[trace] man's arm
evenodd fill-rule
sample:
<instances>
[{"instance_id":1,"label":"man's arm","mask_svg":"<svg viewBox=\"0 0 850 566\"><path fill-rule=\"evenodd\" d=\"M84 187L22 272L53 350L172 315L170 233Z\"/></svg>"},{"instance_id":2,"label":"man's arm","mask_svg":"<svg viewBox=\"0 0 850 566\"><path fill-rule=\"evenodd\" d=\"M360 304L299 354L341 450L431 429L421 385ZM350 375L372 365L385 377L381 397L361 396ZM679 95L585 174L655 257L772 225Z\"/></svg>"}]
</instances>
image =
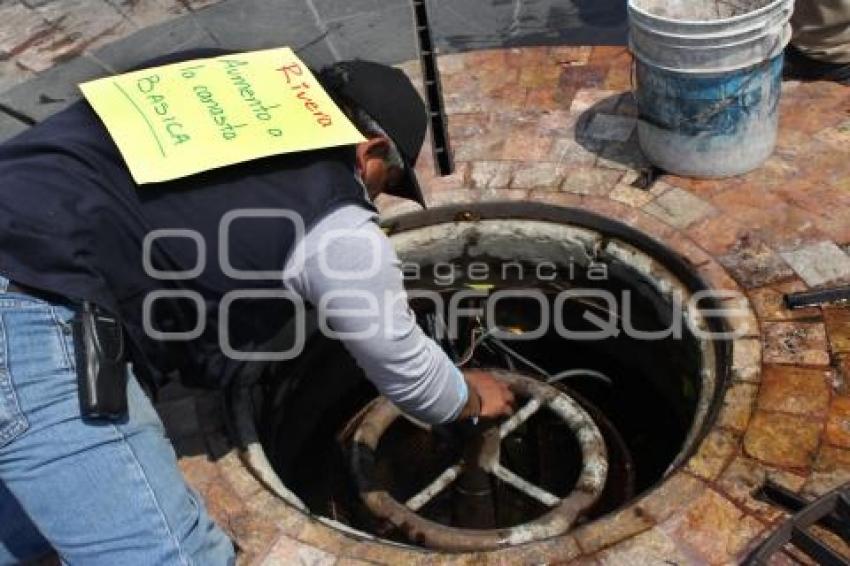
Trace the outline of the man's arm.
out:
<instances>
[{"instance_id":1,"label":"man's arm","mask_svg":"<svg viewBox=\"0 0 850 566\"><path fill-rule=\"evenodd\" d=\"M373 213L352 205L334 212L309 231L303 242L304 257L300 267L290 259L285 270L284 282L286 286L314 305L328 330L335 332L378 390L405 412L428 423L443 423L467 416L477 416L483 409L496 415L504 412L509 391L496 391L477 375L472 377L473 389L471 393L464 377L439 346L421 331L407 302L399 260L389 241L375 223ZM490 387L484 387L484 400L477 382Z\"/></svg>"}]
</instances>

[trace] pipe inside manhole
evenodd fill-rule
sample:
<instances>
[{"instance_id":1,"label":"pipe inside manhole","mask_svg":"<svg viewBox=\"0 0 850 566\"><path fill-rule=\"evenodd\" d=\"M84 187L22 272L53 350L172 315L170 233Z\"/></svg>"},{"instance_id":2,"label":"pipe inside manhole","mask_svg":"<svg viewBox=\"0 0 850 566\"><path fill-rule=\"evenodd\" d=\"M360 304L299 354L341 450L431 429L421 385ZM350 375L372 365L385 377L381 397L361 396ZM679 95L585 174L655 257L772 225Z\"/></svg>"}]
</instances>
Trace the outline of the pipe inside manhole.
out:
<instances>
[{"instance_id":1,"label":"pipe inside manhole","mask_svg":"<svg viewBox=\"0 0 850 566\"><path fill-rule=\"evenodd\" d=\"M316 333L308 339L303 356L276 366L250 391L250 405L258 438L275 473L312 513L384 540L450 550L486 549L551 537L622 507L657 484L685 460L710 426L728 367L728 343L714 339L727 328L722 320L707 313L717 305L686 261L633 228L586 212L548 206L491 203L470 208L448 208L407 215L387 228L404 264L411 304L421 326L465 367L482 367L549 384L578 405L604 440L606 466L604 488L568 522L507 538L474 540L441 538L377 511L357 473L356 430L376 404L377 394L341 344ZM462 427L428 429L399 417L385 426L371 456L369 477L393 504L412 506L425 522L452 533L508 531L543 520L557 504L517 488L516 483L494 476L450 481L424 502L418 496L463 458L468 442ZM502 439L497 465L561 501L580 489L587 453L571 426L551 410L540 410Z\"/></svg>"}]
</instances>

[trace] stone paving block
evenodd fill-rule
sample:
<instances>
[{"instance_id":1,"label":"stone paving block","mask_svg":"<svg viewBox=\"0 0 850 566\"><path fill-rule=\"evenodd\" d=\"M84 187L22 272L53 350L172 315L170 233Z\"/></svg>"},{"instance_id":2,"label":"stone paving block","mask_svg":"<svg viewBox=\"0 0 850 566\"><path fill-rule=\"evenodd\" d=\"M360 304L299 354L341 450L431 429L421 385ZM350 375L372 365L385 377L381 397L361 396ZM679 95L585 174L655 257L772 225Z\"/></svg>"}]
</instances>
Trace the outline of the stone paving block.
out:
<instances>
[{"instance_id":1,"label":"stone paving block","mask_svg":"<svg viewBox=\"0 0 850 566\"><path fill-rule=\"evenodd\" d=\"M503 152L501 157L505 160L524 161L539 161L544 159L550 153L553 143L553 138L548 136L542 136L536 132L528 132L520 131L511 136L506 140Z\"/></svg>"},{"instance_id":2,"label":"stone paving block","mask_svg":"<svg viewBox=\"0 0 850 566\"><path fill-rule=\"evenodd\" d=\"M617 184L619 180L622 176L621 172L611 170L584 168L578 168L569 171L561 188L562 191L584 195L601 196L607 196Z\"/></svg>"},{"instance_id":3,"label":"stone paving block","mask_svg":"<svg viewBox=\"0 0 850 566\"><path fill-rule=\"evenodd\" d=\"M471 168L470 180L473 187L479 189L502 189L507 188L510 184L516 164L512 162L496 161L479 161L472 163Z\"/></svg>"},{"instance_id":4,"label":"stone paving block","mask_svg":"<svg viewBox=\"0 0 850 566\"><path fill-rule=\"evenodd\" d=\"M708 217L692 225L687 229L687 233L707 251L715 255L724 255L731 252L736 248L742 246L741 242L749 237L750 229L729 215L721 214Z\"/></svg>"},{"instance_id":5,"label":"stone paving block","mask_svg":"<svg viewBox=\"0 0 850 566\"><path fill-rule=\"evenodd\" d=\"M329 30L328 39L335 47L340 56L347 59L360 58L388 64L394 64L410 60L418 57L414 28L413 10L410 5L404 4L398 7L384 7L378 12L362 14L327 24Z\"/></svg>"},{"instance_id":6,"label":"stone paving block","mask_svg":"<svg viewBox=\"0 0 850 566\"><path fill-rule=\"evenodd\" d=\"M615 0L602 0L589 4L575 5L554 0L543 0L532 2L488 2L484 10L480 0L436 0L429 3L441 46L454 50L480 49L510 45L625 45L627 31L625 6Z\"/></svg>"},{"instance_id":7,"label":"stone paving block","mask_svg":"<svg viewBox=\"0 0 850 566\"><path fill-rule=\"evenodd\" d=\"M295 538L302 542L340 556L349 549L354 541L350 535L344 532L345 526L340 523L340 528L334 528L331 525L312 519L306 522Z\"/></svg>"},{"instance_id":8,"label":"stone paving block","mask_svg":"<svg viewBox=\"0 0 850 566\"><path fill-rule=\"evenodd\" d=\"M786 294L805 291L809 288L799 279L784 282L770 286L750 290L748 294L751 302L760 320L765 321L779 321L819 318L821 313L818 308L810 308L790 310L786 306L784 298Z\"/></svg>"},{"instance_id":9,"label":"stone paving block","mask_svg":"<svg viewBox=\"0 0 850 566\"><path fill-rule=\"evenodd\" d=\"M236 494L241 498L247 500L261 490L266 489L249 471L244 464L238 454L236 449L215 460L222 475Z\"/></svg>"},{"instance_id":10,"label":"stone paving block","mask_svg":"<svg viewBox=\"0 0 850 566\"><path fill-rule=\"evenodd\" d=\"M697 271L705 283L715 290L726 291L734 293L743 293L742 289L734 279L730 275L728 271L716 261L713 259L707 263L696 268Z\"/></svg>"},{"instance_id":11,"label":"stone paving block","mask_svg":"<svg viewBox=\"0 0 850 566\"><path fill-rule=\"evenodd\" d=\"M782 257L809 286L815 287L842 280L850 280L850 257L832 241L825 241L792 251L781 253Z\"/></svg>"},{"instance_id":12,"label":"stone paving block","mask_svg":"<svg viewBox=\"0 0 850 566\"><path fill-rule=\"evenodd\" d=\"M274 542L278 540L281 534L275 526L267 521L263 520L261 516L247 511L229 518L229 521L225 528L233 540L238 541L237 564L258 564L260 559L268 552Z\"/></svg>"},{"instance_id":13,"label":"stone paving block","mask_svg":"<svg viewBox=\"0 0 850 566\"><path fill-rule=\"evenodd\" d=\"M708 434L701 444L696 452L687 463L686 470L703 479L711 481L716 479L738 450L739 438L736 433L729 431L716 430Z\"/></svg>"},{"instance_id":14,"label":"stone paving block","mask_svg":"<svg viewBox=\"0 0 850 566\"><path fill-rule=\"evenodd\" d=\"M654 196L650 192L630 186L621 182L609 193L609 198L635 208L641 208L653 200Z\"/></svg>"},{"instance_id":15,"label":"stone paving block","mask_svg":"<svg viewBox=\"0 0 850 566\"><path fill-rule=\"evenodd\" d=\"M764 463L786 468L807 469L811 464L818 445L823 423L810 417L756 411L744 438L744 446L746 454Z\"/></svg>"},{"instance_id":16,"label":"stone paving block","mask_svg":"<svg viewBox=\"0 0 850 566\"><path fill-rule=\"evenodd\" d=\"M30 71L21 67L16 62L11 61L0 61L0 93L4 92L9 89L36 76Z\"/></svg>"},{"instance_id":17,"label":"stone paving block","mask_svg":"<svg viewBox=\"0 0 850 566\"><path fill-rule=\"evenodd\" d=\"M37 71L45 70L52 62L63 61L79 54L90 45L126 25L126 20L120 12L110 4L101 0L64 0L60 2L51 2L38 7L36 11L46 20L55 26L55 32L48 38L44 38L19 57L19 61L27 67Z\"/></svg>"},{"instance_id":18,"label":"stone paving block","mask_svg":"<svg viewBox=\"0 0 850 566\"><path fill-rule=\"evenodd\" d=\"M609 69L608 65L600 64L589 64L586 65L565 67L559 79L559 88L566 89L571 88L578 89L583 88L603 90ZM595 112L601 112L608 109L602 106L595 106L591 110ZM617 100L613 101L614 107L619 100L619 94Z\"/></svg>"},{"instance_id":19,"label":"stone paving block","mask_svg":"<svg viewBox=\"0 0 850 566\"><path fill-rule=\"evenodd\" d=\"M581 552L574 538L567 536L562 536L552 539L497 551L484 553L478 563L495 564L544 564L556 559L560 562L569 562L577 558ZM451 564L450 558L440 557L441 563ZM470 566L477 563L474 559L469 562ZM460 559L458 564L462 563L462 557L457 557Z\"/></svg>"},{"instance_id":20,"label":"stone paving block","mask_svg":"<svg viewBox=\"0 0 850 566\"><path fill-rule=\"evenodd\" d=\"M733 383L728 389L724 397L723 403L717 418L717 426L731 430L739 434L744 433L752 415L756 398L758 391L758 385L750 383Z\"/></svg>"},{"instance_id":21,"label":"stone paving block","mask_svg":"<svg viewBox=\"0 0 850 566\"><path fill-rule=\"evenodd\" d=\"M307 515L288 504L265 488L261 489L249 497L245 498L245 504L251 514L256 514L273 523L284 534L294 537L303 530L306 524L312 520Z\"/></svg>"},{"instance_id":22,"label":"stone paving block","mask_svg":"<svg viewBox=\"0 0 850 566\"><path fill-rule=\"evenodd\" d=\"M475 45L479 48L500 47L508 33L512 20L514 6L509 2L488 4L486 11L481 8L481 4L464 0L433 0L429 3L429 14L431 18L437 44L443 52L463 51L469 45Z\"/></svg>"},{"instance_id":23,"label":"stone paving block","mask_svg":"<svg viewBox=\"0 0 850 566\"><path fill-rule=\"evenodd\" d=\"M651 203L643 207L645 211L675 227L683 229L713 213L715 208L710 204L684 190L675 187L660 196Z\"/></svg>"},{"instance_id":24,"label":"stone paving block","mask_svg":"<svg viewBox=\"0 0 850 566\"><path fill-rule=\"evenodd\" d=\"M511 186L518 189L530 189L557 190L560 186L569 170L558 164L545 162L528 165L521 165L516 169Z\"/></svg>"},{"instance_id":25,"label":"stone paving block","mask_svg":"<svg viewBox=\"0 0 850 566\"><path fill-rule=\"evenodd\" d=\"M823 444L820 448L813 467L813 473L807 481L802 491L802 495L816 498L850 481L850 450Z\"/></svg>"},{"instance_id":26,"label":"stone paving block","mask_svg":"<svg viewBox=\"0 0 850 566\"><path fill-rule=\"evenodd\" d=\"M27 125L1 112L0 113L0 142L7 140L24 131L29 127Z\"/></svg>"},{"instance_id":27,"label":"stone paving block","mask_svg":"<svg viewBox=\"0 0 850 566\"><path fill-rule=\"evenodd\" d=\"M835 366L835 371L833 375L833 389L836 394L844 396L850 396L850 353L839 353L834 356Z\"/></svg>"},{"instance_id":28,"label":"stone paving block","mask_svg":"<svg viewBox=\"0 0 850 566\"><path fill-rule=\"evenodd\" d=\"M215 463L210 460L206 454L181 457L178 461L178 465L187 483L197 490L202 492L211 482L221 481L221 477L216 467Z\"/></svg>"},{"instance_id":29,"label":"stone paving block","mask_svg":"<svg viewBox=\"0 0 850 566\"><path fill-rule=\"evenodd\" d=\"M832 401L829 412L826 428L826 441L833 445L845 448L850 448L850 398L846 397L835 397Z\"/></svg>"},{"instance_id":30,"label":"stone paving block","mask_svg":"<svg viewBox=\"0 0 850 566\"><path fill-rule=\"evenodd\" d=\"M742 286L748 289L759 287L792 277L795 273L777 253L761 241L745 240L741 246L737 246L728 254L722 256L718 259L723 265Z\"/></svg>"},{"instance_id":31,"label":"stone paving block","mask_svg":"<svg viewBox=\"0 0 850 566\"><path fill-rule=\"evenodd\" d=\"M614 141L606 143L599 155L597 166L602 167L631 171L640 170L638 171L648 170L652 165L642 152L637 140L636 136L632 136L629 140L624 142Z\"/></svg>"},{"instance_id":32,"label":"stone paving block","mask_svg":"<svg viewBox=\"0 0 850 566\"><path fill-rule=\"evenodd\" d=\"M781 366L767 365L764 369L758 400L758 407L764 410L775 411L818 417L824 417L829 407L831 374L831 370L805 368L790 366Z\"/></svg>"},{"instance_id":33,"label":"stone paving block","mask_svg":"<svg viewBox=\"0 0 850 566\"><path fill-rule=\"evenodd\" d=\"M343 554L348 557L379 564L419 564L427 561L428 553L406 548L371 542L360 542L360 543L352 545L344 550Z\"/></svg>"},{"instance_id":34,"label":"stone paving block","mask_svg":"<svg viewBox=\"0 0 850 566\"><path fill-rule=\"evenodd\" d=\"M567 66L587 64L590 60L593 50L592 46L587 45L583 46L578 46L563 45L559 46L554 46L550 48L550 59Z\"/></svg>"},{"instance_id":35,"label":"stone paving block","mask_svg":"<svg viewBox=\"0 0 850 566\"><path fill-rule=\"evenodd\" d=\"M763 358L765 363L823 366L829 365L829 358L826 334L824 325L817 323L783 322L773 322L762 324L764 349Z\"/></svg>"},{"instance_id":36,"label":"stone paving block","mask_svg":"<svg viewBox=\"0 0 850 566\"><path fill-rule=\"evenodd\" d=\"M758 337L760 333L759 325L751 306L745 295L742 294L734 297L724 297L720 298L720 304L722 308L726 310L725 315L727 324L732 335L735 338Z\"/></svg>"},{"instance_id":37,"label":"stone paving block","mask_svg":"<svg viewBox=\"0 0 850 566\"><path fill-rule=\"evenodd\" d=\"M0 58L4 59L16 55L34 43L42 36L48 32L52 27L40 13L13 0L3 2L0 6L0 21L2 25L0 29Z\"/></svg>"},{"instance_id":38,"label":"stone paving block","mask_svg":"<svg viewBox=\"0 0 850 566\"><path fill-rule=\"evenodd\" d=\"M316 41L311 43L299 50L298 55L303 61L313 69L318 70L337 61L329 44L327 38L323 38L319 41Z\"/></svg>"},{"instance_id":39,"label":"stone paving block","mask_svg":"<svg viewBox=\"0 0 850 566\"><path fill-rule=\"evenodd\" d=\"M188 9L185 5L177 0L107 0L110 4L136 27L140 28L146 28L187 13Z\"/></svg>"},{"instance_id":40,"label":"stone paving block","mask_svg":"<svg viewBox=\"0 0 850 566\"><path fill-rule=\"evenodd\" d=\"M745 514L730 501L715 491L707 490L682 514L661 527L663 531L668 532L677 540L696 550L708 563L715 564L735 562L738 556L756 535L765 530L765 526L755 519Z\"/></svg>"},{"instance_id":41,"label":"stone paving block","mask_svg":"<svg viewBox=\"0 0 850 566\"><path fill-rule=\"evenodd\" d=\"M260 0L239 0L238 2L228 1L211 6L195 13L198 23L210 33L222 47L237 50L254 50L273 47L288 46L296 49L318 39L322 33L313 14L306 4L304 0L293 0L284 2Z\"/></svg>"},{"instance_id":42,"label":"stone paving block","mask_svg":"<svg viewBox=\"0 0 850 566\"><path fill-rule=\"evenodd\" d=\"M680 510L682 506L688 504L699 496L707 486L699 479L683 471L679 471L668 478L637 503L640 510L659 524Z\"/></svg>"},{"instance_id":43,"label":"stone paving block","mask_svg":"<svg viewBox=\"0 0 850 566\"><path fill-rule=\"evenodd\" d=\"M592 523L581 527L573 533L583 551L587 554L591 554L605 547L638 534L651 528L654 524L651 519L632 507L607 516Z\"/></svg>"},{"instance_id":44,"label":"stone paving block","mask_svg":"<svg viewBox=\"0 0 850 566\"><path fill-rule=\"evenodd\" d=\"M338 0L308 0L308 4L312 4L316 11L324 22L328 22L339 19L347 18L361 14L374 12L390 6L402 4L402 0L347 0L343 3Z\"/></svg>"},{"instance_id":45,"label":"stone paving block","mask_svg":"<svg viewBox=\"0 0 850 566\"><path fill-rule=\"evenodd\" d=\"M584 88L580 88L576 93L569 111L575 114L582 114L590 110L598 112L606 112L613 113L620 101L621 94L619 91L599 89Z\"/></svg>"},{"instance_id":46,"label":"stone paving block","mask_svg":"<svg viewBox=\"0 0 850 566\"><path fill-rule=\"evenodd\" d=\"M819 243L829 238L828 232L821 230L819 217L795 205L780 205L763 212L763 222L759 222L758 229L754 231L764 242L779 252L786 252ZM730 215L735 215L735 211L731 211Z\"/></svg>"},{"instance_id":47,"label":"stone paving block","mask_svg":"<svg viewBox=\"0 0 850 566\"><path fill-rule=\"evenodd\" d=\"M592 166L597 159L597 155L586 148L570 135L565 136L559 136L555 138L549 157L545 160L572 167Z\"/></svg>"},{"instance_id":48,"label":"stone paving block","mask_svg":"<svg viewBox=\"0 0 850 566\"><path fill-rule=\"evenodd\" d=\"M14 87L0 95L0 102L27 116L39 121L60 110L80 98L79 83L109 74L109 70L87 56L82 56L56 67L32 80Z\"/></svg>"},{"instance_id":49,"label":"stone paving block","mask_svg":"<svg viewBox=\"0 0 850 566\"><path fill-rule=\"evenodd\" d=\"M782 509L762 501L756 498L757 491L768 479L773 482L793 492L799 492L805 482L806 477L772 467L744 456L737 456L725 470L716 484L722 493L743 507L750 512L767 521L774 521L786 514Z\"/></svg>"},{"instance_id":50,"label":"stone paving block","mask_svg":"<svg viewBox=\"0 0 850 566\"><path fill-rule=\"evenodd\" d=\"M824 308L823 312L832 353L850 353L850 308L842 307L836 308Z\"/></svg>"},{"instance_id":51,"label":"stone paving block","mask_svg":"<svg viewBox=\"0 0 850 566\"><path fill-rule=\"evenodd\" d=\"M734 341L732 347L732 376L734 380L743 382L758 383L760 379L761 366L762 360L762 344L760 339L753 339L741 338Z\"/></svg>"},{"instance_id":52,"label":"stone paving block","mask_svg":"<svg viewBox=\"0 0 850 566\"><path fill-rule=\"evenodd\" d=\"M224 0L181 0L190 10L195 11L199 11L209 7Z\"/></svg>"},{"instance_id":53,"label":"stone paving block","mask_svg":"<svg viewBox=\"0 0 850 566\"><path fill-rule=\"evenodd\" d=\"M663 564L687 564L692 561L692 557L682 550L675 541L660 529L652 529L618 545L600 552L597 558L599 563L608 566Z\"/></svg>"},{"instance_id":54,"label":"stone paving block","mask_svg":"<svg viewBox=\"0 0 850 566\"><path fill-rule=\"evenodd\" d=\"M454 156L457 161L488 161L501 160L503 155L506 142L504 139L497 136L482 136L460 141L454 139L453 146Z\"/></svg>"},{"instance_id":55,"label":"stone paving block","mask_svg":"<svg viewBox=\"0 0 850 566\"><path fill-rule=\"evenodd\" d=\"M614 141L625 142L631 137L636 127L636 119L630 117L626 117L602 113L597 113L591 120L585 132L589 136L595 139L606 141Z\"/></svg>"},{"instance_id":56,"label":"stone paving block","mask_svg":"<svg viewBox=\"0 0 850 566\"><path fill-rule=\"evenodd\" d=\"M123 71L158 56L180 51L202 47L217 47L217 43L213 36L202 27L193 15L179 17L174 20L150 27L127 38L110 44L95 51L91 56L109 68L119 72Z\"/></svg>"},{"instance_id":57,"label":"stone paving block","mask_svg":"<svg viewBox=\"0 0 850 566\"><path fill-rule=\"evenodd\" d=\"M284 535L277 540L270 551L259 563L264 566L333 566L336 562L336 556L314 547L310 546Z\"/></svg>"}]
</instances>

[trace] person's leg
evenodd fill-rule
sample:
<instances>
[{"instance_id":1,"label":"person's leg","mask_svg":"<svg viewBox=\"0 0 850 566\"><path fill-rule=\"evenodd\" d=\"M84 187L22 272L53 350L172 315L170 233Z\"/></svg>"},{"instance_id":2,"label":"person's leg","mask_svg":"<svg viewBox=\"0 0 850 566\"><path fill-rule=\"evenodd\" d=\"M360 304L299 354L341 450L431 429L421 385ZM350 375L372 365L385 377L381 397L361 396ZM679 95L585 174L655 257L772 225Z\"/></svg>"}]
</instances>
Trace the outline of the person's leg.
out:
<instances>
[{"instance_id":1,"label":"person's leg","mask_svg":"<svg viewBox=\"0 0 850 566\"><path fill-rule=\"evenodd\" d=\"M18 502L1 481L0 484L0 566L4 566L29 562L49 555L53 552L51 546L38 530L20 506Z\"/></svg>"},{"instance_id":2,"label":"person's leg","mask_svg":"<svg viewBox=\"0 0 850 566\"><path fill-rule=\"evenodd\" d=\"M845 0L798 0L795 5L795 9L792 19L792 25L794 32L792 42L797 49L805 55L818 61L843 64L850 63L850 3Z\"/></svg>"},{"instance_id":3,"label":"person's leg","mask_svg":"<svg viewBox=\"0 0 850 566\"><path fill-rule=\"evenodd\" d=\"M4 442L0 436L0 479L66 563L91 565L138 564L229 564L235 559L232 544L208 516L201 502L188 488L178 468L175 455L152 406L132 376L128 386L129 415L118 422L84 420L80 414L70 326L71 311L32 300L21 300L21 306L10 306L8 298L16 295L0 295L0 357L0 374L7 374L26 428Z\"/></svg>"}]
</instances>

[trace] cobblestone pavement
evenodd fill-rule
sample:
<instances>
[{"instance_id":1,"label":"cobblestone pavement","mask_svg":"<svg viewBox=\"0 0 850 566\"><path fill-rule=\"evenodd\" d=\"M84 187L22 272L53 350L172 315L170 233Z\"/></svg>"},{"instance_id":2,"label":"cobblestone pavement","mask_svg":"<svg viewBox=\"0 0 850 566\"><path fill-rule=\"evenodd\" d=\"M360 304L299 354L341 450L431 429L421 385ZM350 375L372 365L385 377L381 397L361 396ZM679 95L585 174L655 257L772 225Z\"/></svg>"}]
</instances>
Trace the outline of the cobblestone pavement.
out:
<instances>
[{"instance_id":1,"label":"cobblestone pavement","mask_svg":"<svg viewBox=\"0 0 850 566\"><path fill-rule=\"evenodd\" d=\"M736 563L784 518L784 514L754 499L751 493L765 477L812 498L850 479L850 310L833 308L786 311L781 300L783 293L850 282L850 89L827 83L784 83L778 150L759 171L734 179L699 181L666 175L645 191L633 184L645 162L635 141L636 110L629 92L631 59L623 47L560 46L495 49L443 56L440 60L458 171L450 177L436 179L427 150L418 167L432 205L500 200L539 202L591 210L638 228L683 256L712 287L743 292L745 313L731 322L744 336L733 343L733 377L714 426L693 457L658 488L621 511L553 540L497 552L469 555L442 555L389 546L346 536L285 505L248 473L224 431L217 395L165 394L158 405L177 447L186 478L205 496L212 513L241 545L241 563L286 564L511 564L577 560L587 564ZM101 47L105 32L92 32L83 59L46 63L44 93L69 92L73 79L130 61L149 32L156 42L207 39L223 32L199 16L233 9L232 2L203 7L161 0L162 11L148 14L152 22L174 18L112 49ZM24 95L40 91L37 83L13 88L2 97L3 103L41 117L54 106ZM21 81L40 71L37 65L20 70L41 38L18 44L2 35L0 47L11 55ZM51 2L0 3L0 10L35 10L47 19ZM313 8L338 11L339 22L363 17L347 13L347 3L314 1ZM412 209L408 203L387 199L380 204L387 217ZM141 3L127 4L117 26L129 26ZM302 37L308 43L328 30L304 29ZM0 118L0 128L22 128L15 120ZM241 20L230 16L219 25L237 29ZM406 63L402 68L416 78L417 66Z\"/></svg>"},{"instance_id":2,"label":"cobblestone pavement","mask_svg":"<svg viewBox=\"0 0 850 566\"><path fill-rule=\"evenodd\" d=\"M389 563L507 564L552 561L615 564L724 564L737 562L757 545L786 515L756 500L751 493L767 477L808 497L818 496L850 479L850 310L833 308L786 311L781 300L783 293L850 282L850 164L845 157L850 137L850 89L827 83L785 83L778 150L760 170L735 179L699 181L664 175L647 191L633 186L639 168L646 166L635 141L635 106L629 93L630 55L620 47L555 47L494 50L446 56L441 59L458 171L451 177L435 178L428 151L418 167L433 206L494 200L540 202L594 211L638 228L682 255L713 288L742 292L745 314L731 322L743 335L733 345L733 377L713 428L693 457L658 488L624 510L551 541L497 552L472 555L435 555L353 540L280 505L271 506L270 496L249 478L232 452L214 465L204 456L183 459L188 476L207 494L214 511L247 547L246 563L258 556L271 564L296 560L332 564ZM382 212L390 217L415 208L401 200L383 200ZM403 66L415 78L416 65Z\"/></svg>"},{"instance_id":3,"label":"cobblestone pavement","mask_svg":"<svg viewBox=\"0 0 850 566\"><path fill-rule=\"evenodd\" d=\"M200 46L215 46L246 50L288 45L300 50L302 57L316 67L343 58L361 57L396 64L416 57L410 0L1 0L0 5L0 140L23 128L18 116L41 120L77 97L77 83L137 64L155 55ZM528 44L625 42L625 8L618 0L513 0L430 0L436 40L442 52Z\"/></svg>"}]
</instances>

